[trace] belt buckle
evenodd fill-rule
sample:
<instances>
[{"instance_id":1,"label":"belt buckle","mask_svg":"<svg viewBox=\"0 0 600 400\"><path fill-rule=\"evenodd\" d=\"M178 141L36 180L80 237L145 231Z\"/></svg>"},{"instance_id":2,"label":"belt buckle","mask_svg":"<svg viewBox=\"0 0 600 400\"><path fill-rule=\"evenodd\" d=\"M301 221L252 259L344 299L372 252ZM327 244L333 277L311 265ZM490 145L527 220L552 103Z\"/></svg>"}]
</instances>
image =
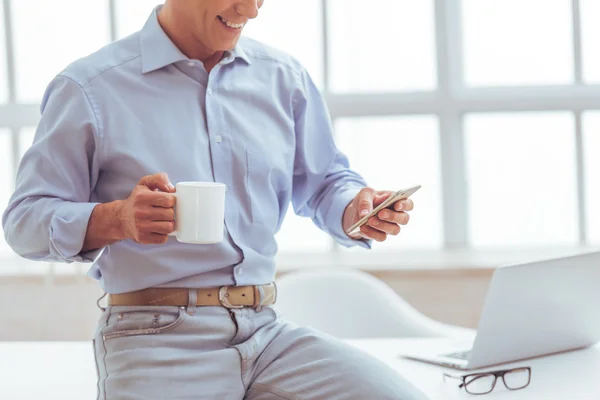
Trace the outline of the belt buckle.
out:
<instances>
[{"instance_id":1,"label":"belt buckle","mask_svg":"<svg viewBox=\"0 0 600 400\"><path fill-rule=\"evenodd\" d=\"M228 297L228 293L227 292L228 288L227 286L223 286L219 288L219 300L223 307L230 309L240 309L244 307L243 305L236 306L231 304L228 300L227 297Z\"/></svg>"}]
</instances>

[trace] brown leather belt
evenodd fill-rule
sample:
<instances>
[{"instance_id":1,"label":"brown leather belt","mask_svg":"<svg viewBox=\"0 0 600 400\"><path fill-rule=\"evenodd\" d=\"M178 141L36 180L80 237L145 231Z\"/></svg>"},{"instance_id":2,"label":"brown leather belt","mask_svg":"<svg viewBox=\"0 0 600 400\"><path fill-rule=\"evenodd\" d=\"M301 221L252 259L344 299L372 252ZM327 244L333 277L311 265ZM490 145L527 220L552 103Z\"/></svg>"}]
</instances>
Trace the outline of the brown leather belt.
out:
<instances>
[{"instance_id":1,"label":"brown leather belt","mask_svg":"<svg viewBox=\"0 0 600 400\"><path fill-rule=\"evenodd\" d=\"M197 299L196 306L222 306L228 308L256 307L271 305L275 303L277 295L277 291L275 283L257 286L225 286L218 288L195 289ZM190 289L182 288L150 288L142 290L120 294L112 294L108 295L108 305L113 306L139 306L143 305L166 306L188 306L189 294Z\"/></svg>"}]
</instances>

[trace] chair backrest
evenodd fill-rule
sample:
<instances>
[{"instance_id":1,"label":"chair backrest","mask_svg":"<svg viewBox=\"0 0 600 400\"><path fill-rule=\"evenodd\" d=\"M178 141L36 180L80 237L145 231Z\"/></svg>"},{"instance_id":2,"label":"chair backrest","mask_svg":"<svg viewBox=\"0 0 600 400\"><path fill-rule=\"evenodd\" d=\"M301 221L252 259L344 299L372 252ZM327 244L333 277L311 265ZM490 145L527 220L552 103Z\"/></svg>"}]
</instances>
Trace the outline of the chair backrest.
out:
<instances>
[{"instance_id":1,"label":"chair backrest","mask_svg":"<svg viewBox=\"0 0 600 400\"><path fill-rule=\"evenodd\" d=\"M283 318L301 325L309 326L337 337L346 339L361 338L406 337L430 337L461 336L470 331L463 328L446 325L429 318L419 312L399 296L386 284L369 274L356 270L342 268L323 271L317 270L305 270L287 273L277 280L278 294L276 307L282 314Z\"/></svg>"}]
</instances>

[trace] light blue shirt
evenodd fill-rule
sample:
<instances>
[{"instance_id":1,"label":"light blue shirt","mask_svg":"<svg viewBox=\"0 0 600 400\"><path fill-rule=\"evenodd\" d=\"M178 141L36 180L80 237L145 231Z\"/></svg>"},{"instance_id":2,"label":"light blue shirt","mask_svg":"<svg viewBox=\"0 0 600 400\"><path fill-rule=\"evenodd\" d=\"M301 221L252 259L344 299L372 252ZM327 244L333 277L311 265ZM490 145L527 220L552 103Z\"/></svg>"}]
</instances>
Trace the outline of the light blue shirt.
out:
<instances>
[{"instance_id":1,"label":"light blue shirt","mask_svg":"<svg viewBox=\"0 0 600 400\"><path fill-rule=\"evenodd\" d=\"M89 272L108 293L120 293L150 287L204 287L269 283L275 278L276 236L291 200L296 214L312 218L317 226L335 238L341 245L370 247L369 241L353 241L342 231L343 210L366 183L359 175L349 169L348 160L335 146L326 105L306 70L291 57L245 37L208 74L200 61L188 59L165 34L157 20L157 7L141 31L109 45L69 66L50 83L42 100L40 121L33 144L24 156L18 169L16 189L3 216L3 225L7 242L19 255L32 260L93 262ZM95 251L81 253L90 215L97 204L127 198L141 177L165 171L173 184L182 181L217 181L227 184L224 242L212 245L183 244L171 237L164 245L146 245L124 240Z\"/></svg>"}]
</instances>

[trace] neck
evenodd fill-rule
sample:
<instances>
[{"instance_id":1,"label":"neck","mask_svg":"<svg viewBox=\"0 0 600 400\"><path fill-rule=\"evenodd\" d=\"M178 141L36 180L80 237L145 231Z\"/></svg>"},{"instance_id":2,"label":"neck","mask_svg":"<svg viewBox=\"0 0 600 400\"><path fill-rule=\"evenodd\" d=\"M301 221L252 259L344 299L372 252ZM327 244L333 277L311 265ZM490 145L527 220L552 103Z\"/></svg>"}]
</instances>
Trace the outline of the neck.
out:
<instances>
[{"instance_id":1,"label":"neck","mask_svg":"<svg viewBox=\"0 0 600 400\"><path fill-rule=\"evenodd\" d=\"M193 27L188 26L189 24L185 21L180 21L177 17L169 2L166 2L158 14L158 21L164 31L174 44L179 48L181 52L189 58L199 60L203 63L208 72L222 59L224 52L211 49L205 45L193 35Z\"/></svg>"}]
</instances>

